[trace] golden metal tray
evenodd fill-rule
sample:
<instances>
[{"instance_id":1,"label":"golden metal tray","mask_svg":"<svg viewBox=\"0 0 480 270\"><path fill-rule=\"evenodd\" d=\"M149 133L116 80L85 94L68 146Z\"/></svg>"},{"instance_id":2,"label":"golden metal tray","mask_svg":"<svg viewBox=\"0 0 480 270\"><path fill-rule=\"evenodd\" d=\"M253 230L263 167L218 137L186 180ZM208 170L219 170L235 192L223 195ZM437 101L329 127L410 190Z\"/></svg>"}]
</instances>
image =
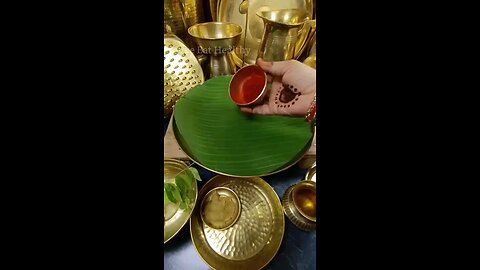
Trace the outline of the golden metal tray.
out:
<instances>
[{"instance_id":1,"label":"golden metal tray","mask_svg":"<svg viewBox=\"0 0 480 270\"><path fill-rule=\"evenodd\" d=\"M248 25L242 34L239 49L233 52L233 60L237 66L242 66L243 53L246 53L245 60L245 64L255 64L258 50L263 34L264 28L264 24L261 18L256 15L257 12L285 9L298 9L307 11L310 20L313 16L313 5L312 0L288 0L284 1L272 0L249 0L248 13L248 22L245 14L241 14L239 8L243 0L217 0L217 20L224 22L232 22L242 26L243 29L247 20ZM299 46L295 52L295 58L300 55L305 46ZM302 31L309 31L309 27L305 27ZM245 32L246 32L245 50L244 48ZM307 35L300 35L306 38Z\"/></svg>"},{"instance_id":2,"label":"golden metal tray","mask_svg":"<svg viewBox=\"0 0 480 270\"><path fill-rule=\"evenodd\" d=\"M247 178L237 178L218 175L214 177L206 183L199 193L199 201L209 191L217 187L227 187L234 191L238 196L241 202L241 215L233 226L225 230L214 230L202 223L198 204L195 209L190 220L190 230L193 244L203 261L213 269L221 269L238 270L242 269L251 270L260 269L266 266L273 258L279 250L283 238L285 227L285 221L282 206L277 195L269 184L259 177Z\"/></svg>"},{"instance_id":3,"label":"golden metal tray","mask_svg":"<svg viewBox=\"0 0 480 270\"><path fill-rule=\"evenodd\" d=\"M192 213L196 203L198 196L197 180L194 181L195 193L195 198L191 205L189 210L182 210L178 209L174 216L167 220L164 225L164 244L176 235L180 230L188 221ZM175 176L179 174L182 171L189 167L183 162L178 160L172 159L164 159L164 183L175 183Z\"/></svg>"}]
</instances>

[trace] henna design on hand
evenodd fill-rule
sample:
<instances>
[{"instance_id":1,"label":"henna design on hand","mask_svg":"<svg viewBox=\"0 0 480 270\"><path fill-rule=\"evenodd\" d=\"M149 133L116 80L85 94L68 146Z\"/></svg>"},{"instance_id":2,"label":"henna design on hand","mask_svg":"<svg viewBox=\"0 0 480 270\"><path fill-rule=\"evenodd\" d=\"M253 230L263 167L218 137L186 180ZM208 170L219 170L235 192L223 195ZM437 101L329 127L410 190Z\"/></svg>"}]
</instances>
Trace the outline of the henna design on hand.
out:
<instances>
[{"instance_id":1,"label":"henna design on hand","mask_svg":"<svg viewBox=\"0 0 480 270\"><path fill-rule=\"evenodd\" d=\"M278 108L282 107L283 108L289 107L294 104L298 99L301 94L298 90L298 89L291 85L289 85L283 84L279 89L280 91L276 93L275 100L275 105L276 103Z\"/></svg>"}]
</instances>

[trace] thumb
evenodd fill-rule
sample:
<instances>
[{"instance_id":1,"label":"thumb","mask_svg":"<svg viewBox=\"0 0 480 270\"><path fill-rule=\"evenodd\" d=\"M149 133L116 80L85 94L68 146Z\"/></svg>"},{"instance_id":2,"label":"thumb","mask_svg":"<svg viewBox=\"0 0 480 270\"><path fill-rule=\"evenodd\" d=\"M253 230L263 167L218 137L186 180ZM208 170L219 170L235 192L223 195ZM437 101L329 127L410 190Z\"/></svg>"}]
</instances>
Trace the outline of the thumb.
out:
<instances>
[{"instance_id":1,"label":"thumb","mask_svg":"<svg viewBox=\"0 0 480 270\"><path fill-rule=\"evenodd\" d=\"M257 65L258 65L265 71L275 76L283 76L291 65L291 61L268 62L262 61L264 60L260 58L258 59L257 60Z\"/></svg>"}]
</instances>

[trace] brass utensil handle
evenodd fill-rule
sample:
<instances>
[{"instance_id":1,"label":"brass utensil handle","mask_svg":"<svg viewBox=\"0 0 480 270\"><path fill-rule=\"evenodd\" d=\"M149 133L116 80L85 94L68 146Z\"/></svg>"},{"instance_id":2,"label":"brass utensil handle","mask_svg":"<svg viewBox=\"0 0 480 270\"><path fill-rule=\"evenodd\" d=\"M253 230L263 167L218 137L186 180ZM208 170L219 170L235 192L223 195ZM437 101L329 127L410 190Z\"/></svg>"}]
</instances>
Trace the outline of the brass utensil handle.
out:
<instances>
[{"instance_id":1,"label":"brass utensil handle","mask_svg":"<svg viewBox=\"0 0 480 270\"><path fill-rule=\"evenodd\" d=\"M248 10L249 4L248 0L245 0L240 4L239 9L240 14L246 14L245 26L244 31L244 40L243 49L242 66L243 67L245 63L245 55L246 51L245 48L247 35L248 19Z\"/></svg>"}]
</instances>

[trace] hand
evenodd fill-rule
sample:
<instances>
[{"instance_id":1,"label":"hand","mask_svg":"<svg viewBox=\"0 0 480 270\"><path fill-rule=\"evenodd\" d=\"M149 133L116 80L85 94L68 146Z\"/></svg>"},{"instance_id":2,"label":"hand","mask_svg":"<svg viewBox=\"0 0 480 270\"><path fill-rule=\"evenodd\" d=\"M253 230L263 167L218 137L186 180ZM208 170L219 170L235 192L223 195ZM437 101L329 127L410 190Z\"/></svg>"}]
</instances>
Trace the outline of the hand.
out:
<instances>
[{"instance_id":1,"label":"hand","mask_svg":"<svg viewBox=\"0 0 480 270\"><path fill-rule=\"evenodd\" d=\"M272 83L271 88L265 98L265 103L254 107L242 107L241 110L248 113L269 115L273 114L282 115L286 115L305 116L314 98L316 91L316 70L296 60L292 60L277 62L265 62L261 59L257 59L257 64L267 73L268 81Z\"/></svg>"}]
</instances>

